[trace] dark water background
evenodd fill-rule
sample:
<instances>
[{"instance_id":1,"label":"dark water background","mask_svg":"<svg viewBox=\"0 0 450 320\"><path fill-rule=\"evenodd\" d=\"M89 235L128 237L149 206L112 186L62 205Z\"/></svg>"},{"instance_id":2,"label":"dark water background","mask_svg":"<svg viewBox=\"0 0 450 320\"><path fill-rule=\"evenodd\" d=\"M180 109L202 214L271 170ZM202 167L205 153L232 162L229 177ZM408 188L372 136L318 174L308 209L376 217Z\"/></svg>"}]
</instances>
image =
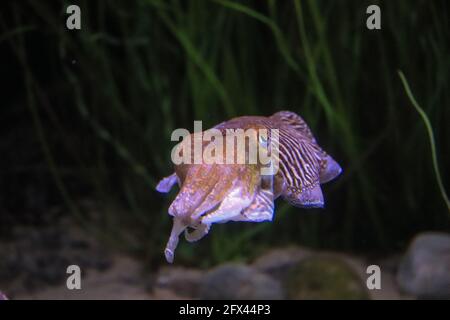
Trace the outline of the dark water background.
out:
<instances>
[{"instance_id":1,"label":"dark water background","mask_svg":"<svg viewBox=\"0 0 450 320\"><path fill-rule=\"evenodd\" d=\"M325 210L300 210L277 201L275 223L251 224L230 224L215 226L207 238L193 245L181 243L177 257L184 263L205 266L235 259L247 259L268 247L291 244L369 254L383 254L403 250L414 234L427 230L449 230L449 213L438 189L431 159L430 145L424 124L407 97L397 72L403 71L417 100L429 117L435 134L437 153L444 185L449 186L450 138L450 9L447 1L155 1L71 1L82 8L82 29L69 31L65 26L65 1L6 1L0 12L0 67L2 79L0 117L0 239L9 239L15 226L26 225L41 229L70 214L89 233L114 247L143 257L153 265L164 263L162 252L170 230L167 208L174 194L164 197L153 190L158 179L171 173L170 134L178 126L192 130L194 120L203 120L206 128L237 115L269 115L284 108L299 113L309 123L319 142L343 167L345 173L336 181L324 186ZM366 29L367 5L378 3L382 11L382 30Z\"/></svg>"}]
</instances>

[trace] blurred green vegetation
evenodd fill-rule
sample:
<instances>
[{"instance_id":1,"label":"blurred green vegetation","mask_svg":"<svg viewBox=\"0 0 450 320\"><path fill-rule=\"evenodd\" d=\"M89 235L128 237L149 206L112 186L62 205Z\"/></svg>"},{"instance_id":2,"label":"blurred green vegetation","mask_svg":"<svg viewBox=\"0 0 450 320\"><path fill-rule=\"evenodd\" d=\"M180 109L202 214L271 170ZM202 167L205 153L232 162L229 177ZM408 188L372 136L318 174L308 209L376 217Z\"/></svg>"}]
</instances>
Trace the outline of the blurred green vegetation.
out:
<instances>
[{"instance_id":1,"label":"blurred green vegetation","mask_svg":"<svg viewBox=\"0 0 450 320\"><path fill-rule=\"evenodd\" d=\"M449 230L448 212L436 182L426 128L407 96L396 71L402 69L416 98L428 116L434 131L443 184L449 186L450 107L450 11L448 1L313 1L226 1L174 0L100 1L28 1L11 3L2 12L0 42L12 50L22 82L17 98L26 106L33 123L35 141L39 144L61 199L84 226L115 245L144 257L156 265L163 262L163 249L169 234L171 221L166 211L175 192L166 197L153 191L158 179L171 173L170 151L174 144L170 139L171 130L180 127L192 130L194 120L203 120L206 128L237 115L267 115L285 109L297 112L309 123L319 142L343 167L344 173L338 180L324 186L326 210L300 210L278 201L275 222L258 224L232 223L214 226L209 236L196 244L180 243L177 261L204 266L234 259L246 259L268 247L294 243L312 247L363 252L391 252L403 248L412 235L422 230ZM82 14L82 30L70 31L65 28L65 9L68 4L79 4ZM378 3L382 11L382 30L372 31L366 28L366 7ZM93 199L98 206L95 215L78 204L82 197Z\"/></svg>"}]
</instances>

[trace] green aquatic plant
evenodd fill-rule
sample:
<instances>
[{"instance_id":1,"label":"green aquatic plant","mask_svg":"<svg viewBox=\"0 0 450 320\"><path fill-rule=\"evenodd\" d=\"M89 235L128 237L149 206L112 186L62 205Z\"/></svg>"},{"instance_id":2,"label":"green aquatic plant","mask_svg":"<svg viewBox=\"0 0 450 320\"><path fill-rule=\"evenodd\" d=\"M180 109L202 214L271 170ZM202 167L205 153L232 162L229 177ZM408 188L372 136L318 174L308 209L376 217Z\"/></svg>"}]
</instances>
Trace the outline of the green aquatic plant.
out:
<instances>
[{"instance_id":1,"label":"green aquatic plant","mask_svg":"<svg viewBox=\"0 0 450 320\"><path fill-rule=\"evenodd\" d=\"M442 180L437 158L436 145L432 126L430 121L427 115L417 102L413 94L412 93L408 83L402 71L397 71L404 87L406 93L410 101L413 106L417 111L422 119L426 127L430 145L434 171L436 176L436 180L443 199L446 205L450 214L450 201L447 194L444 186Z\"/></svg>"}]
</instances>

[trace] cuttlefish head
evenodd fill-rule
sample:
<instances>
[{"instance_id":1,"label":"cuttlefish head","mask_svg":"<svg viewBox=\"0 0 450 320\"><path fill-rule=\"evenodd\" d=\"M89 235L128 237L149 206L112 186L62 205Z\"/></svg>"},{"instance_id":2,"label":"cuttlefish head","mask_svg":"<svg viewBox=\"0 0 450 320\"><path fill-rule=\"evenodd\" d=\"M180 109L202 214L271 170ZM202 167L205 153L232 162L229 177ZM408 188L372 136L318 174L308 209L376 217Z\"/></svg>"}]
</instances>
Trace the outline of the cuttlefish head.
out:
<instances>
[{"instance_id":1,"label":"cuttlefish head","mask_svg":"<svg viewBox=\"0 0 450 320\"><path fill-rule=\"evenodd\" d=\"M156 189L161 192L168 192L172 185L178 182L181 188L178 194L170 206L168 212L173 218L173 227L165 251L166 261L173 262L174 252L178 244L179 235L184 232L186 240L190 242L198 240L207 234L212 223L222 223L230 221L254 221L258 222L272 219L273 209L273 176L266 176L261 174L261 164L255 163L225 164L226 151L224 151L224 163L216 163L184 164L175 166L175 173L161 181ZM256 137L256 143L260 143L262 148L267 148L267 137ZM179 144L181 148L188 139Z\"/></svg>"}]
</instances>

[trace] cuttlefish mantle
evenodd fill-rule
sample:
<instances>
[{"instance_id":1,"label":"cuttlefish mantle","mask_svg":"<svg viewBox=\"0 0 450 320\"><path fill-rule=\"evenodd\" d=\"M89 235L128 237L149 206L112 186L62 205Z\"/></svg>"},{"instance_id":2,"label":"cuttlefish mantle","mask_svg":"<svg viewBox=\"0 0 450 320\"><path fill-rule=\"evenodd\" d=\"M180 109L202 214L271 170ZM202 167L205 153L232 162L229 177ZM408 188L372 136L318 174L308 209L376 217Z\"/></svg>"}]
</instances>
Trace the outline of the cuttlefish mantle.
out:
<instances>
[{"instance_id":1,"label":"cuttlefish mantle","mask_svg":"<svg viewBox=\"0 0 450 320\"><path fill-rule=\"evenodd\" d=\"M278 129L279 134L278 155L278 170L273 174L262 173L260 163L224 164L227 162L210 164L204 163L175 165L173 174L162 179L156 187L157 191L167 194L176 183L180 186L180 191L170 206L168 212L173 218L173 225L165 251L166 260L172 264L180 235L184 232L186 240L190 242L196 241L207 235L213 223L224 223L230 221L257 222L272 221L274 210L274 200L280 196L294 206L304 208L319 208L324 206L324 199L320 185L336 178L342 172L341 168L335 160L319 147L311 131L303 119L293 112L281 111L269 117L250 116L238 117L222 123L214 127L226 135L227 129ZM255 140L264 148L273 145L269 138ZM214 142L205 142L205 146Z\"/></svg>"}]
</instances>

